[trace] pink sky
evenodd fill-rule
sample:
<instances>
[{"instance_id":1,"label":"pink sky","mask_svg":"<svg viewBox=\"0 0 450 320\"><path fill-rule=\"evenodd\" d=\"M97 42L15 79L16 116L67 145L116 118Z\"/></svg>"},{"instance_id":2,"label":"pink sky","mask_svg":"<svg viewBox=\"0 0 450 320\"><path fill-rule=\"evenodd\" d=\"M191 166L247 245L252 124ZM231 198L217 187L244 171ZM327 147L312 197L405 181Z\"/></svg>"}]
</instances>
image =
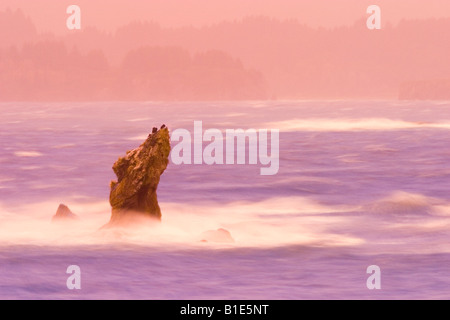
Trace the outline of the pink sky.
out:
<instances>
[{"instance_id":1,"label":"pink sky","mask_svg":"<svg viewBox=\"0 0 450 320\"><path fill-rule=\"evenodd\" d=\"M134 20L152 20L168 27L190 25L200 26L227 20L239 19L249 15L263 15L281 19L290 18L295 18L312 26L333 26L350 24L366 15L365 11L369 4L376 4L381 6L384 23L388 21L394 24L403 19L450 17L450 1L446 0L341 0L337 1L323 0L152 0L148 1L136 0L74 0L70 1L62 0L2 0L0 4L0 11L8 7L13 9L20 8L32 18L39 31L57 33L65 32L66 7L71 4L78 4L82 9L83 27L93 26L105 30L113 30L122 25Z\"/></svg>"},{"instance_id":2,"label":"pink sky","mask_svg":"<svg viewBox=\"0 0 450 320\"><path fill-rule=\"evenodd\" d=\"M447 62L450 51L450 6L450 0L183 0L1 0L0 42L0 98L12 100L97 99L143 99L226 100L278 98L288 99L309 98L392 98L400 94L404 97L416 97L447 98L450 84L450 66ZM80 5L82 12L82 31L69 31L66 26L66 8L72 4ZM382 15L382 30L368 30L365 23L366 9L371 4L380 5ZM321 26L330 27L348 25L348 27L323 30L305 27L304 24L314 27ZM20 9L29 16L30 22L18 12L3 12L8 7L13 10ZM150 24L128 23L141 20L158 22L163 28ZM119 31L111 35L88 28L95 27L101 30ZM237 23L233 22L247 16L260 16ZM171 28L192 25L200 28ZM36 34L34 25L39 32L59 35ZM297 21L279 22L294 17ZM224 21L228 23L206 27Z\"/></svg>"}]
</instances>

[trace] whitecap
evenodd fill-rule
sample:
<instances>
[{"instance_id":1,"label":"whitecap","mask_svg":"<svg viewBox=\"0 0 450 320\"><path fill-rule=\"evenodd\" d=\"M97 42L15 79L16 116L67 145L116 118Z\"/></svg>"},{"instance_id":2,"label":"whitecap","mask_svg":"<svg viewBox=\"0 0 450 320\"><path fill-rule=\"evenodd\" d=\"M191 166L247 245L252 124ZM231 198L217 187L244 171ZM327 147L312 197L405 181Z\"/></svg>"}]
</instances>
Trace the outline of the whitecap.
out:
<instances>
[{"instance_id":1,"label":"whitecap","mask_svg":"<svg viewBox=\"0 0 450 320\"><path fill-rule=\"evenodd\" d=\"M17 157L40 157L44 155L40 152L34 151L18 151L13 154Z\"/></svg>"},{"instance_id":2,"label":"whitecap","mask_svg":"<svg viewBox=\"0 0 450 320\"><path fill-rule=\"evenodd\" d=\"M450 123L446 122L441 123L425 122L411 122L400 120L393 120L385 118L352 119L337 119L315 118L309 119L296 119L280 121L270 122L263 124L267 128L277 128L281 131L285 132L306 131L383 131L409 129L421 129L425 128L450 130Z\"/></svg>"}]
</instances>

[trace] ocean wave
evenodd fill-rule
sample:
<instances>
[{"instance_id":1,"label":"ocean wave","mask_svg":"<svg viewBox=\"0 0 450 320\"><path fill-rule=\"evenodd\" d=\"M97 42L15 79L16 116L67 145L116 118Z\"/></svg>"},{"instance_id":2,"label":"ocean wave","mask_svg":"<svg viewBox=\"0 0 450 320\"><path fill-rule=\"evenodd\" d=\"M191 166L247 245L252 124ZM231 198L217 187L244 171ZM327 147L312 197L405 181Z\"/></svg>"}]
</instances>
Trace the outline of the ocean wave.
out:
<instances>
[{"instance_id":1,"label":"ocean wave","mask_svg":"<svg viewBox=\"0 0 450 320\"><path fill-rule=\"evenodd\" d=\"M435 206L441 203L439 200L419 194L410 193L401 191L397 191L384 198L363 206L363 210L370 213L381 214L415 215L433 215L435 212Z\"/></svg>"},{"instance_id":2,"label":"ocean wave","mask_svg":"<svg viewBox=\"0 0 450 320\"><path fill-rule=\"evenodd\" d=\"M277 128L283 132L308 131L383 131L409 129L441 129L450 130L450 122L413 122L401 120L394 120L386 118L347 119L314 118L310 119L296 119L280 121L270 122L265 123L264 126L268 128Z\"/></svg>"},{"instance_id":3,"label":"ocean wave","mask_svg":"<svg viewBox=\"0 0 450 320\"><path fill-rule=\"evenodd\" d=\"M338 215L330 217L330 214L343 212L349 208L327 206L303 197L274 197L264 201L252 202L237 202L219 205L215 203L184 204L178 203L160 203L163 213L162 222L155 225L144 225L131 229L118 229L112 232L98 231L109 221L110 209L108 202L77 204L68 203L70 209L80 217L80 221L52 224L50 220L56 210L58 201L51 201L23 206L15 209L12 213L0 208L0 243L13 245L61 245L65 246L105 244L133 244L162 247L202 247L206 246L223 247L274 247L288 245L344 246L361 244L364 240L345 234L337 234L328 230L331 225L338 225L345 218ZM210 230L216 230L220 228L229 231L236 242L231 244L206 244L201 242L203 232Z\"/></svg>"},{"instance_id":4,"label":"ocean wave","mask_svg":"<svg viewBox=\"0 0 450 320\"><path fill-rule=\"evenodd\" d=\"M44 155L40 152L34 151L18 151L13 154L17 157L40 157Z\"/></svg>"}]
</instances>

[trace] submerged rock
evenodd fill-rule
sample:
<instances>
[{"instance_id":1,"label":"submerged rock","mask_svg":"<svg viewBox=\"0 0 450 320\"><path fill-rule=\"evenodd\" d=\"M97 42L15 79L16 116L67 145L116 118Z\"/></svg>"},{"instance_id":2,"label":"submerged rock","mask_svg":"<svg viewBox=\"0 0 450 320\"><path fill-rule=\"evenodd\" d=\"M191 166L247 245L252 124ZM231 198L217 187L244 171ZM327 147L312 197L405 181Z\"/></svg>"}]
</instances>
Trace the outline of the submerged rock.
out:
<instances>
[{"instance_id":1,"label":"submerged rock","mask_svg":"<svg viewBox=\"0 0 450 320\"><path fill-rule=\"evenodd\" d=\"M127 221L134 217L147 217L161 220L161 211L157 199L156 191L159 183L161 174L164 172L168 164L168 159L170 151L170 139L168 127L162 126L160 130L153 128L152 132L145 141L137 148L127 152L125 157L120 158L113 164L113 169L117 177L117 181L112 181L110 185L110 203L112 207L112 212L110 224Z\"/></svg>"},{"instance_id":2,"label":"submerged rock","mask_svg":"<svg viewBox=\"0 0 450 320\"><path fill-rule=\"evenodd\" d=\"M79 219L77 215L72 212L66 205L62 204L60 204L55 215L52 218L52 222L62 221L73 220L77 220Z\"/></svg>"},{"instance_id":3,"label":"submerged rock","mask_svg":"<svg viewBox=\"0 0 450 320\"><path fill-rule=\"evenodd\" d=\"M230 233L230 232L225 229L221 228L220 229L214 230L210 230L202 233L201 240L203 242L216 242L227 243L231 243L235 242Z\"/></svg>"}]
</instances>

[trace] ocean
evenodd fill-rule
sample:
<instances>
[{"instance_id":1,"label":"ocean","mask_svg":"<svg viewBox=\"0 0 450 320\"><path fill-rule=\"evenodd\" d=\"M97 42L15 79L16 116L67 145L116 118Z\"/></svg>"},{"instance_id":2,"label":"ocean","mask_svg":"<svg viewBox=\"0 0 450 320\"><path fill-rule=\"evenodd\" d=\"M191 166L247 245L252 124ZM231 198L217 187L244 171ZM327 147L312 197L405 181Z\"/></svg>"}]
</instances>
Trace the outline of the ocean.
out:
<instances>
[{"instance_id":1,"label":"ocean","mask_svg":"<svg viewBox=\"0 0 450 320\"><path fill-rule=\"evenodd\" d=\"M0 103L0 299L450 299L450 102L366 101L247 101L243 102L119 102L65 103ZM98 231L110 219L109 182L116 179L111 167L117 159L142 143L153 128L165 124L171 131L180 128L193 131L194 121L202 121L203 129L279 129L279 172L274 175L260 175L261 165L176 165L171 162L162 177L158 189L158 198L162 213L162 222L156 226L106 232ZM60 203L66 204L81 220L65 224L52 224L51 219ZM202 242L202 232L219 228L229 230L235 243ZM77 264L81 270L81 290L68 290L66 268ZM381 290L368 290L366 283L369 275L366 271L370 265L379 265L381 272Z\"/></svg>"}]
</instances>

